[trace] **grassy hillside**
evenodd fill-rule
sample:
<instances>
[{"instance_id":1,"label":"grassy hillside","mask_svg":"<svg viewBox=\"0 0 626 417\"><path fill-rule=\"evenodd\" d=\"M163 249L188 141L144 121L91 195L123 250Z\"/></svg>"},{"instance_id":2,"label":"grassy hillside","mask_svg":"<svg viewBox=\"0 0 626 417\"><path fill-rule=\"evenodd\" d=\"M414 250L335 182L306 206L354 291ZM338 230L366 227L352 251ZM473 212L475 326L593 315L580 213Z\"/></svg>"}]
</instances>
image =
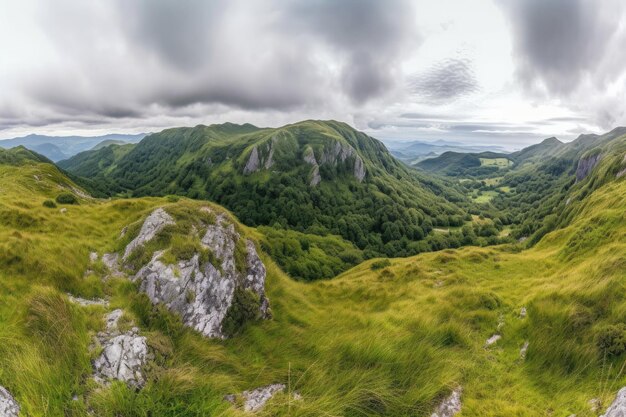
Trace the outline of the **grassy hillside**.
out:
<instances>
[{"instance_id":1,"label":"grassy hillside","mask_svg":"<svg viewBox=\"0 0 626 417\"><path fill-rule=\"evenodd\" d=\"M185 199L143 198L105 201L81 197L79 189L52 165L35 160L0 165L3 192L0 207L0 384L15 394L25 416L84 416L90 411L99 416L194 415L236 415L240 413L221 398L226 394L280 381L303 396L297 401L287 394L275 397L259 415L429 416L444 397L457 387L462 387L462 416L594 416L606 408L619 387L625 386L626 330L622 324L626 310L624 278L626 179L617 176L624 168L624 146L615 142L593 174L571 188L569 209L558 217L564 227L545 236L534 248L526 250L514 245L448 250L401 259L367 261L331 281L304 283L290 280L265 254L260 255L268 268L267 291L274 316L273 320L248 325L239 336L227 341L208 340L188 329L163 309L153 308L137 295L136 284L117 278L102 280L103 269L89 263L89 251L106 252L120 247L120 229L142 220L155 207L198 207L208 204ZM150 371L147 386L138 392L118 382L101 389L90 379L92 354L88 353L92 338L103 326L104 306L82 307L69 303L66 292L80 297L110 297L110 308L123 308L128 319L137 323L158 354ZM47 208L42 204L68 189L77 194L79 204ZM239 224L241 232L258 240L273 238ZM503 338L486 348L485 341L496 333ZM520 349L528 341L526 359L520 359ZM591 399L598 399L599 411L590 410ZM520 318L520 308L527 308L527 317Z\"/></svg>"},{"instance_id":2,"label":"grassy hillside","mask_svg":"<svg viewBox=\"0 0 626 417\"><path fill-rule=\"evenodd\" d=\"M264 225L314 235L338 235L358 248L366 258L374 256L405 256L441 247L441 238L430 238L433 227L461 226L470 218L462 207L467 202L454 185L408 169L390 155L380 142L339 122L306 121L275 129L229 124L170 129L147 137L137 145L113 146L80 154L60 164L63 169L88 180L79 182L99 195L158 196L173 194L214 201L233 211L248 226ZM458 246L453 240L447 240L443 247Z\"/></svg>"}]
</instances>

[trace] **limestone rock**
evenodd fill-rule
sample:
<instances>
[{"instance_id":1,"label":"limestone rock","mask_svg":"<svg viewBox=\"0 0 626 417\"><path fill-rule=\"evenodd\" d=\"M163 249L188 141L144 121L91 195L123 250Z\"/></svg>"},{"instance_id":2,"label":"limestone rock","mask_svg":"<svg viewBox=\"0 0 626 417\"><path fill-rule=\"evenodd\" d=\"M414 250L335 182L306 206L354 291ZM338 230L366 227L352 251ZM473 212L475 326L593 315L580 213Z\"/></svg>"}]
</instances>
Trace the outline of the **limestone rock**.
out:
<instances>
[{"instance_id":1,"label":"limestone rock","mask_svg":"<svg viewBox=\"0 0 626 417\"><path fill-rule=\"evenodd\" d=\"M590 174L595 167L600 162L601 158L601 154L597 154L592 156L581 158L578 163L576 173L576 181L579 182L583 180L588 174Z\"/></svg>"},{"instance_id":2,"label":"limestone rock","mask_svg":"<svg viewBox=\"0 0 626 417\"><path fill-rule=\"evenodd\" d=\"M20 407L8 390L1 386L0 387L0 417L19 417Z\"/></svg>"},{"instance_id":3,"label":"limestone rock","mask_svg":"<svg viewBox=\"0 0 626 417\"><path fill-rule=\"evenodd\" d=\"M248 391L244 391L241 395L243 402L244 411L253 412L260 410L272 397L278 393L283 392L287 387L283 384L272 384L267 386L261 387ZM225 400L234 404L237 399L237 395L232 394L224 397Z\"/></svg>"},{"instance_id":4,"label":"limestone rock","mask_svg":"<svg viewBox=\"0 0 626 417\"><path fill-rule=\"evenodd\" d=\"M125 261L136 248L144 245L144 244L152 239L164 228L169 225L173 225L174 221L170 215L162 208L158 208L151 213L146 219L137 237L128 244L122 259Z\"/></svg>"},{"instance_id":5,"label":"limestone rock","mask_svg":"<svg viewBox=\"0 0 626 417\"><path fill-rule=\"evenodd\" d=\"M123 313L119 308L105 316L106 326L106 331L98 334L98 340L103 349L100 355L93 363L94 377L99 383L105 383L109 380L114 379L122 381L133 387L140 388L146 383L142 371L149 357L147 342L146 338L138 334L139 329L135 328L121 335L118 330L118 322Z\"/></svg>"},{"instance_id":6,"label":"limestone rock","mask_svg":"<svg viewBox=\"0 0 626 417\"><path fill-rule=\"evenodd\" d=\"M89 257L91 263L93 263L97 261L98 259L98 253L96 252L90 252Z\"/></svg>"},{"instance_id":7,"label":"limestone rock","mask_svg":"<svg viewBox=\"0 0 626 417\"><path fill-rule=\"evenodd\" d=\"M260 165L259 153L257 147L258 146L254 146L251 152L247 162L244 168L244 174L249 174L255 172L259 169Z\"/></svg>"},{"instance_id":8,"label":"limestone rock","mask_svg":"<svg viewBox=\"0 0 626 417\"><path fill-rule=\"evenodd\" d=\"M622 387L619 391L616 396L615 400L613 402L609 407L606 412L602 417L626 417L626 387Z\"/></svg>"},{"instance_id":9,"label":"limestone rock","mask_svg":"<svg viewBox=\"0 0 626 417\"><path fill-rule=\"evenodd\" d=\"M132 331L110 338L103 343L103 350L101 354L94 362L94 368L97 380L103 381L107 379L116 379L127 383L128 385L140 388L146 383L141 371L147 359L148 351L146 338L138 335Z\"/></svg>"},{"instance_id":10,"label":"limestone rock","mask_svg":"<svg viewBox=\"0 0 626 417\"><path fill-rule=\"evenodd\" d=\"M360 157L357 156L355 160L354 169L354 175L356 179L360 182L362 182L364 178L366 173L363 161Z\"/></svg>"},{"instance_id":11,"label":"limestone rock","mask_svg":"<svg viewBox=\"0 0 626 417\"><path fill-rule=\"evenodd\" d=\"M495 334L490 337L490 338L486 340L485 345L486 347L494 344L499 340L501 339L501 335L497 334Z\"/></svg>"},{"instance_id":12,"label":"limestone rock","mask_svg":"<svg viewBox=\"0 0 626 417\"><path fill-rule=\"evenodd\" d=\"M184 324L211 338L224 338L222 323L232 303L235 289L239 287L253 291L260 297L260 316L269 317L269 302L265 295L265 286L266 270L257 253L253 242L246 239L246 268L244 272L238 271L235 264L235 248L240 236L235 230L234 225L226 219L225 215L221 214L216 217L215 224L207 226L206 232L201 240L201 244L212 252L221 265L214 265L209 262L201 263L198 254L193 255L191 259L178 261L176 265L165 264L161 259L162 253L156 252L150 262L139 270L133 279L140 282L140 291L144 292L154 304L163 304L171 311L180 315Z\"/></svg>"},{"instance_id":13,"label":"limestone rock","mask_svg":"<svg viewBox=\"0 0 626 417\"><path fill-rule=\"evenodd\" d=\"M462 390L460 387L452 391L452 392L439 406L435 412L430 417L451 417L460 412L462 404L461 403L461 398Z\"/></svg>"},{"instance_id":14,"label":"limestone rock","mask_svg":"<svg viewBox=\"0 0 626 417\"><path fill-rule=\"evenodd\" d=\"M313 166L313 169L311 177L310 186L315 187L321 182L321 178L319 170L319 166L316 159L312 148L308 147L305 150L303 157L304 161L309 164Z\"/></svg>"},{"instance_id":15,"label":"limestone rock","mask_svg":"<svg viewBox=\"0 0 626 417\"><path fill-rule=\"evenodd\" d=\"M334 146L328 147L325 148L319 162L320 165L329 164L335 166L340 162L344 162L349 158L354 158L354 164L353 175L360 183L364 178L366 173L363 161L352 146L342 144L336 141Z\"/></svg>"}]
</instances>

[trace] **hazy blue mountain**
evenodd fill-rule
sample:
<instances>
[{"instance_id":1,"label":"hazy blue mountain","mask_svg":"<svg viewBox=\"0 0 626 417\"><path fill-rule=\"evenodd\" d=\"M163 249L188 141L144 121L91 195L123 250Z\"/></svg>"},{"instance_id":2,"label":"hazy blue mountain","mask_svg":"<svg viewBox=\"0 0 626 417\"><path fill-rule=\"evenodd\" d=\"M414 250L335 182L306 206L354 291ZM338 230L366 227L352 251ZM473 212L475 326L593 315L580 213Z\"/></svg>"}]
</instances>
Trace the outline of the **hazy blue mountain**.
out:
<instances>
[{"instance_id":1,"label":"hazy blue mountain","mask_svg":"<svg viewBox=\"0 0 626 417\"><path fill-rule=\"evenodd\" d=\"M398 159L410 165L415 164L425 159L436 157L446 152L469 153L491 152L506 153L506 151L503 147L497 146L474 145L451 141L441 140L442 139L431 142L416 141L382 140L392 155Z\"/></svg>"},{"instance_id":2,"label":"hazy blue mountain","mask_svg":"<svg viewBox=\"0 0 626 417\"><path fill-rule=\"evenodd\" d=\"M3 140L0 140L0 147L7 149L19 146L23 146L45 156L54 162L69 158L79 153L90 149L105 141L114 141L118 143L137 143L146 136L145 132L140 134L110 134L99 136L90 137L82 136L50 136L33 134L26 136Z\"/></svg>"}]
</instances>

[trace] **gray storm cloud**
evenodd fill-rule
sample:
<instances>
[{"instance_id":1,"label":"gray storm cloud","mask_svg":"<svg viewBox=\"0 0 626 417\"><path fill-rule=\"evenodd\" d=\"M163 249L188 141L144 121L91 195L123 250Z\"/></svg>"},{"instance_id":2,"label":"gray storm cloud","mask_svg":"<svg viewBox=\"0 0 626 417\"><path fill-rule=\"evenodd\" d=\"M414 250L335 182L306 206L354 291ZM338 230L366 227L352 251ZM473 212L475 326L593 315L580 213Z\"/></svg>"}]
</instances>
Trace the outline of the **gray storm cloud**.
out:
<instances>
[{"instance_id":1,"label":"gray storm cloud","mask_svg":"<svg viewBox=\"0 0 626 417\"><path fill-rule=\"evenodd\" d=\"M348 0L340 2L321 0L283 2L278 0L245 1L153 0L99 2L83 2L76 0L61 0L41 7L39 16L49 41L61 58L43 70L30 72L22 82L29 96L59 113L71 115L74 111L111 118L141 117L157 109L164 111L200 104L219 105L249 110L289 110L306 107L319 108L348 99L356 106L386 94L398 80L398 69L407 46L417 44L418 37L409 1Z\"/></svg>"},{"instance_id":2,"label":"gray storm cloud","mask_svg":"<svg viewBox=\"0 0 626 417\"><path fill-rule=\"evenodd\" d=\"M593 0L499 0L512 25L515 44L515 58L518 68L518 76L527 88L537 87L538 84L554 94L566 95L574 91L588 79L597 84L604 84L617 76L626 62L626 57L623 53L626 44L623 29L623 2L618 0L597 1ZM615 58L621 60L621 65L616 65Z\"/></svg>"},{"instance_id":3,"label":"gray storm cloud","mask_svg":"<svg viewBox=\"0 0 626 417\"><path fill-rule=\"evenodd\" d=\"M410 82L410 89L418 96L429 101L436 103L446 103L475 92L478 90L478 84L473 70L471 61L465 58L448 58L436 64L425 72L414 77Z\"/></svg>"}]
</instances>

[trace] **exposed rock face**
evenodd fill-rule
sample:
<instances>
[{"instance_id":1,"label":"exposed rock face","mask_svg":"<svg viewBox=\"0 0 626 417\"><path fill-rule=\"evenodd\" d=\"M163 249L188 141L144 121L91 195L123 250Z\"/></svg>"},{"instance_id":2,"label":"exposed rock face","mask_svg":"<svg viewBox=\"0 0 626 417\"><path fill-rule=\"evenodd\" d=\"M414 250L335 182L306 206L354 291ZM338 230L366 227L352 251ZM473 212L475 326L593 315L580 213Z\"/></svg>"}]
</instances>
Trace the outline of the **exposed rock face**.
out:
<instances>
[{"instance_id":1,"label":"exposed rock face","mask_svg":"<svg viewBox=\"0 0 626 417\"><path fill-rule=\"evenodd\" d=\"M451 417L460 412L461 408L461 398L462 390L461 388L457 388L441 403L437 409L430 417Z\"/></svg>"},{"instance_id":2,"label":"exposed rock face","mask_svg":"<svg viewBox=\"0 0 626 417\"><path fill-rule=\"evenodd\" d=\"M620 389L614 401L609 407L606 412L602 417L626 417L626 386L625 388Z\"/></svg>"},{"instance_id":3,"label":"exposed rock face","mask_svg":"<svg viewBox=\"0 0 626 417\"><path fill-rule=\"evenodd\" d=\"M241 395L244 402L243 405L244 411L249 412L255 412L262 408L266 403L269 400L276 394L284 391L287 387L283 384L272 384L267 386L261 387L248 391L244 391ZM238 395L232 394L226 396L225 400L235 404Z\"/></svg>"},{"instance_id":4,"label":"exposed rock face","mask_svg":"<svg viewBox=\"0 0 626 417\"><path fill-rule=\"evenodd\" d=\"M321 177L319 171L319 166L315 157L313 150L309 147L305 151L303 157L304 161L309 164L313 166L313 170L311 176L310 186L314 187L318 185L321 181Z\"/></svg>"},{"instance_id":5,"label":"exposed rock face","mask_svg":"<svg viewBox=\"0 0 626 417\"><path fill-rule=\"evenodd\" d=\"M270 141L260 145L254 146L249 156L243 171L244 174L249 174L256 172L262 168L269 169L274 165L274 153L275 145L277 138L275 135Z\"/></svg>"},{"instance_id":6,"label":"exposed rock face","mask_svg":"<svg viewBox=\"0 0 626 417\"><path fill-rule=\"evenodd\" d=\"M354 170L354 175L356 179L360 182L364 179L366 173L365 169L364 164L361 158L357 156L355 161Z\"/></svg>"},{"instance_id":7,"label":"exposed rock face","mask_svg":"<svg viewBox=\"0 0 626 417\"><path fill-rule=\"evenodd\" d=\"M116 310L105 316L106 326L106 331L98 334L98 339L103 348L102 352L98 358L93 362L94 372L94 378L99 382L104 383L108 380L113 379L117 379L137 388L141 388L145 384L145 380L142 374L142 369L148 359L148 348L146 338L138 335L138 329L134 328L126 333L120 334L117 323L122 315L122 310Z\"/></svg>"},{"instance_id":8,"label":"exposed rock face","mask_svg":"<svg viewBox=\"0 0 626 417\"><path fill-rule=\"evenodd\" d=\"M322 165L326 165L337 166L337 164L342 163L351 158L354 160L353 171L353 175L360 183L365 178L366 174L365 164L354 148L349 145L334 141L325 146L319 159L315 156L312 148L307 145L303 153L303 161L312 166L310 185L317 186L321 181L321 177L319 172ZM270 141L254 146L251 151L243 171L244 174L248 174L272 167L274 163L274 152L278 139L275 135Z\"/></svg>"},{"instance_id":9,"label":"exposed rock face","mask_svg":"<svg viewBox=\"0 0 626 417\"><path fill-rule=\"evenodd\" d=\"M592 171L601 159L601 154L595 154L597 155L590 156L579 160L576 172L576 181L578 182L583 180L588 174L592 172Z\"/></svg>"},{"instance_id":10,"label":"exposed rock face","mask_svg":"<svg viewBox=\"0 0 626 417\"><path fill-rule=\"evenodd\" d=\"M486 340L485 345L486 347L494 344L499 340L501 339L501 335L497 334L495 334L490 337L490 338Z\"/></svg>"},{"instance_id":11,"label":"exposed rock face","mask_svg":"<svg viewBox=\"0 0 626 417\"><path fill-rule=\"evenodd\" d=\"M4 387L0 386L0 417L18 417L20 411L20 407L11 394Z\"/></svg>"},{"instance_id":12,"label":"exposed rock face","mask_svg":"<svg viewBox=\"0 0 626 417\"><path fill-rule=\"evenodd\" d=\"M319 163L320 165L327 164L336 165L340 162L344 162L349 158L355 158L353 174L359 182L363 180L366 174L363 161L353 148L351 146L342 144L336 141L334 146L325 148Z\"/></svg>"},{"instance_id":13,"label":"exposed rock face","mask_svg":"<svg viewBox=\"0 0 626 417\"><path fill-rule=\"evenodd\" d=\"M160 231L168 225L173 225L174 222L171 216L162 208L158 208L151 213L146 219L137 237L127 245L123 256L123 260L126 260L129 256L137 247L142 246L147 242L154 238Z\"/></svg>"},{"instance_id":14,"label":"exposed rock face","mask_svg":"<svg viewBox=\"0 0 626 417\"><path fill-rule=\"evenodd\" d=\"M235 262L235 253L237 241L241 238L233 226L222 213L216 217L216 223L208 226L201 244L212 252L219 261L221 265L214 265L209 262L201 263L199 255L195 254L191 259L179 261L176 265L165 264L161 259L162 253L157 251L149 263L139 270L134 279L140 281L140 290L146 293L153 303L162 303L170 310L179 314L185 325L194 329L208 337L224 338L222 323L232 303L236 287L252 290L259 296L261 317L269 316L269 303L265 295L265 284L266 270L256 251L253 241L246 240L246 270L242 272L238 271Z\"/></svg>"},{"instance_id":15,"label":"exposed rock face","mask_svg":"<svg viewBox=\"0 0 626 417\"><path fill-rule=\"evenodd\" d=\"M252 150L249 157L247 162L244 168L244 174L249 174L257 171L260 167L260 161L257 146L255 146Z\"/></svg>"}]
</instances>

